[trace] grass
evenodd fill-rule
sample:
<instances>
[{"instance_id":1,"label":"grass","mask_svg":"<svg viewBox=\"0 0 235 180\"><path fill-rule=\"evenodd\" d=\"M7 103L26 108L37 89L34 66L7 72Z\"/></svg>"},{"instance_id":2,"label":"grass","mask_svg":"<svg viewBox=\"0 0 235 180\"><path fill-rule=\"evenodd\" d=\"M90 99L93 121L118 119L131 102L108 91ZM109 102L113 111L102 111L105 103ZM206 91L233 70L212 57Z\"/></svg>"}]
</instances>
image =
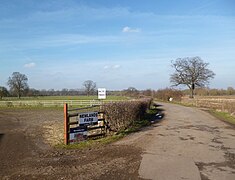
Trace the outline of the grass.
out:
<instances>
[{"instance_id":1,"label":"grass","mask_svg":"<svg viewBox=\"0 0 235 180\"><path fill-rule=\"evenodd\" d=\"M25 101L32 100L43 100L41 101L46 100L96 100L99 98L96 96L40 96L36 97L22 97L19 99L16 97L3 97L2 101L20 101L18 100L22 101L27 100ZM106 100L127 100L128 98L129 97L119 96L107 96Z\"/></svg>"},{"instance_id":2,"label":"grass","mask_svg":"<svg viewBox=\"0 0 235 180\"><path fill-rule=\"evenodd\" d=\"M1 100L3 104L0 107L0 109L10 108L23 109L62 109L63 107L63 105L61 105L61 102L58 103L57 100L59 101L66 101L75 100L79 101L86 100L88 101L88 105L84 104L85 105L69 105L71 109L72 108L78 108L84 106L90 106L89 100L97 100L97 96L41 96L39 97L23 97L20 99L19 99L15 97L6 97ZM122 100L126 100L130 99L128 97L120 96L107 96L107 99L105 100L111 101ZM45 101L45 105L44 103L43 101ZM75 103L72 104L76 104L76 101ZM46 102L49 101L48 103Z\"/></svg>"},{"instance_id":3,"label":"grass","mask_svg":"<svg viewBox=\"0 0 235 180\"><path fill-rule=\"evenodd\" d=\"M224 121L229 123L235 125L235 117L234 117L228 113L224 112L220 112L213 110L209 110L209 113L216 117L217 118Z\"/></svg>"},{"instance_id":4,"label":"grass","mask_svg":"<svg viewBox=\"0 0 235 180\"><path fill-rule=\"evenodd\" d=\"M67 145L63 144L62 143L55 146L56 148L71 149L80 149L93 148L97 148L97 146L100 146L112 143L113 142L115 142L120 139L124 137L124 135L122 134L117 134L115 135L109 136L102 138L94 140L91 139L91 140L84 141L79 143L71 144Z\"/></svg>"}]
</instances>

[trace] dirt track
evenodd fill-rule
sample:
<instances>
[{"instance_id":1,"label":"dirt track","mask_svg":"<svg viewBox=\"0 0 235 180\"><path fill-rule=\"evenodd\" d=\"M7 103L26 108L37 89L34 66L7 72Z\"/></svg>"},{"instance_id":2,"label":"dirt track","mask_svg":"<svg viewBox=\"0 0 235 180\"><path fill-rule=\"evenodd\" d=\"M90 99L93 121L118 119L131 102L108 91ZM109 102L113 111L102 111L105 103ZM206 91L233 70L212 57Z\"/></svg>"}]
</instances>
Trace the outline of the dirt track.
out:
<instances>
[{"instance_id":1,"label":"dirt track","mask_svg":"<svg viewBox=\"0 0 235 180\"><path fill-rule=\"evenodd\" d=\"M235 180L235 128L216 119L207 113L197 109L168 104L164 104L161 108L165 109L166 116L162 122L153 125L138 133L133 134L116 143L102 147L98 147L94 149L78 150L72 150L54 149L42 140L48 138L49 134L53 134L51 128L54 124L59 133L55 133L60 139L63 125L63 115L61 111L51 110L0 110L0 179L141 179L188 179ZM55 142L50 138L48 142Z\"/></svg>"},{"instance_id":2,"label":"dirt track","mask_svg":"<svg viewBox=\"0 0 235 180\"><path fill-rule=\"evenodd\" d=\"M47 110L0 110L0 179L67 179L130 179L138 179L138 169L141 158L141 150L142 149L130 146L114 146L112 145L83 150L70 150L56 149L51 147L42 140L49 135L43 136L50 131L52 130L47 127L50 125L55 125L63 126L63 112ZM46 127L48 128L43 130L42 127ZM49 142L52 142L49 138Z\"/></svg>"}]
</instances>

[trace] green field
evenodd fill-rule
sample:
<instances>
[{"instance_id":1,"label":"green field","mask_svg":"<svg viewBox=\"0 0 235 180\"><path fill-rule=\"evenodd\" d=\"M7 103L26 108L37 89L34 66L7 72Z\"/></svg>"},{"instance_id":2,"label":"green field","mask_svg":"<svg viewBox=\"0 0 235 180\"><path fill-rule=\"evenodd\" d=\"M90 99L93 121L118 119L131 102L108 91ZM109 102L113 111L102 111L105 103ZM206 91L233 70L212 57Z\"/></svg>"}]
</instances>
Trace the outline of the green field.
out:
<instances>
[{"instance_id":1,"label":"green field","mask_svg":"<svg viewBox=\"0 0 235 180\"><path fill-rule=\"evenodd\" d=\"M15 97L13 97L3 98L0 102L0 108L40 108L38 109L45 108L59 108L63 107L66 102L70 108L73 107L77 107L75 108L81 107L85 107L94 105L98 105L103 102L99 100L98 101L97 96L42 96L38 97L23 97L19 99ZM107 98L103 101L104 103L115 101L129 100L131 98L120 96L107 96Z\"/></svg>"},{"instance_id":2,"label":"green field","mask_svg":"<svg viewBox=\"0 0 235 180\"><path fill-rule=\"evenodd\" d=\"M9 101L28 100L26 101L31 100L96 100L99 98L96 96L39 96L37 97L22 97L19 99L16 97L5 97L0 101ZM126 100L130 99L130 98L122 96L107 96L106 100Z\"/></svg>"}]
</instances>

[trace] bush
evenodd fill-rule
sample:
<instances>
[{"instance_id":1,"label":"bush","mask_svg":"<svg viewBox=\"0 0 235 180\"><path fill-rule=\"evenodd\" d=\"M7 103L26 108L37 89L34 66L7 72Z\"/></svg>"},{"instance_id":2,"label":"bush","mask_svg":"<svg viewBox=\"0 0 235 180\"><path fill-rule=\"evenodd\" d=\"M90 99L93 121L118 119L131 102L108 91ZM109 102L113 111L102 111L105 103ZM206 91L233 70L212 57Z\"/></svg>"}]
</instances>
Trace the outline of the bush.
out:
<instances>
[{"instance_id":1,"label":"bush","mask_svg":"<svg viewBox=\"0 0 235 180\"><path fill-rule=\"evenodd\" d=\"M121 102L109 103L104 106L104 110L106 117L107 120L111 130L114 131L118 132L119 131L124 130L127 128L136 121L140 120L144 115L149 108L151 104L152 99L140 99L142 100L129 101Z\"/></svg>"},{"instance_id":2,"label":"bush","mask_svg":"<svg viewBox=\"0 0 235 180\"><path fill-rule=\"evenodd\" d=\"M174 89L167 88L165 89L161 89L157 91L156 90L155 96L156 98L164 101L168 101L170 99L168 98L173 98L173 100L180 101L183 95L182 91Z\"/></svg>"}]
</instances>

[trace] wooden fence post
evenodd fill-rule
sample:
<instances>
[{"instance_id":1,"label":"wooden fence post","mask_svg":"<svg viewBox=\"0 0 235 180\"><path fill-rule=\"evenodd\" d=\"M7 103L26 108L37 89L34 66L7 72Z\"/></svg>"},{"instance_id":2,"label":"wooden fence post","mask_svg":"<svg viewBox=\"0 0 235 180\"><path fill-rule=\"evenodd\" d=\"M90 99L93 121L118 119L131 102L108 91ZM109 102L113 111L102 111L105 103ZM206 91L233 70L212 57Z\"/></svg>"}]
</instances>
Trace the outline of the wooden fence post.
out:
<instances>
[{"instance_id":1,"label":"wooden fence post","mask_svg":"<svg viewBox=\"0 0 235 180\"><path fill-rule=\"evenodd\" d=\"M66 102L64 105L64 141L65 145L68 145L68 141L69 135L68 131L69 129L69 124L68 120L69 122L68 115L68 105Z\"/></svg>"}]
</instances>

